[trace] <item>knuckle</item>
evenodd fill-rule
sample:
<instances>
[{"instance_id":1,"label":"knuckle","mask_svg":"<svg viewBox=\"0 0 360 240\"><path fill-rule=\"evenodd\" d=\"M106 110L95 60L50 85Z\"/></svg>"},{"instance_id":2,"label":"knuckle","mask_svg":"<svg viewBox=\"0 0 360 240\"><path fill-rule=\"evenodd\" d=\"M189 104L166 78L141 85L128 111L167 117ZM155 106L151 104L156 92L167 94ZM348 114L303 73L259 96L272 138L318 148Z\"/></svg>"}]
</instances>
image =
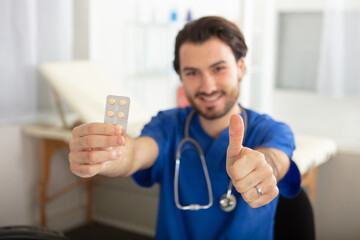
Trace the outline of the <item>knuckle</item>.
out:
<instances>
[{"instance_id":1,"label":"knuckle","mask_svg":"<svg viewBox=\"0 0 360 240\"><path fill-rule=\"evenodd\" d=\"M229 170L231 178L237 180L241 179L240 178L240 176L237 165L237 162L235 162L230 168Z\"/></svg>"},{"instance_id":2,"label":"knuckle","mask_svg":"<svg viewBox=\"0 0 360 240\"><path fill-rule=\"evenodd\" d=\"M73 154L71 151L68 156L68 157L70 164L74 161Z\"/></svg>"},{"instance_id":3,"label":"knuckle","mask_svg":"<svg viewBox=\"0 0 360 240\"><path fill-rule=\"evenodd\" d=\"M97 174L98 172L97 168L94 166L89 166L87 170L87 173L88 177L91 177Z\"/></svg>"},{"instance_id":4,"label":"knuckle","mask_svg":"<svg viewBox=\"0 0 360 240\"><path fill-rule=\"evenodd\" d=\"M277 181L274 175L272 175L271 178L271 182L275 187L277 185Z\"/></svg>"},{"instance_id":5,"label":"knuckle","mask_svg":"<svg viewBox=\"0 0 360 240\"><path fill-rule=\"evenodd\" d=\"M267 164L269 169L270 169L271 173L273 174L274 173L274 169L273 166L272 166L269 164Z\"/></svg>"},{"instance_id":6,"label":"knuckle","mask_svg":"<svg viewBox=\"0 0 360 240\"><path fill-rule=\"evenodd\" d=\"M78 131L79 127L78 125L76 128L75 126L72 130L72 135L73 137L77 136L79 129Z\"/></svg>"},{"instance_id":7,"label":"knuckle","mask_svg":"<svg viewBox=\"0 0 360 240\"><path fill-rule=\"evenodd\" d=\"M75 174L75 175L80 176L80 172L79 174L78 169L76 165L77 164L70 163L70 171Z\"/></svg>"},{"instance_id":8,"label":"knuckle","mask_svg":"<svg viewBox=\"0 0 360 240\"><path fill-rule=\"evenodd\" d=\"M86 173L88 174L85 174L89 177L93 176L94 175L94 171L93 168L89 167L88 166Z\"/></svg>"},{"instance_id":9,"label":"knuckle","mask_svg":"<svg viewBox=\"0 0 360 240\"><path fill-rule=\"evenodd\" d=\"M235 176L236 171L235 170L234 165L233 165L229 168L228 172L230 176L230 178L235 179L236 179Z\"/></svg>"},{"instance_id":10,"label":"knuckle","mask_svg":"<svg viewBox=\"0 0 360 240\"><path fill-rule=\"evenodd\" d=\"M265 167L265 171L268 177L269 176L273 176L273 168L268 164L266 164Z\"/></svg>"},{"instance_id":11,"label":"knuckle","mask_svg":"<svg viewBox=\"0 0 360 240\"><path fill-rule=\"evenodd\" d=\"M240 183L242 182L235 182L234 186L237 191L237 192L242 193L244 193L244 189L245 190L242 184Z\"/></svg>"},{"instance_id":12,"label":"knuckle","mask_svg":"<svg viewBox=\"0 0 360 240\"><path fill-rule=\"evenodd\" d=\"M95 130L95 125L91 123L89 124L87 125L89 126L87 126L89 134L94 134Z\"/></svg>"},{"instance_id":13,"label":"knuckle","mask_svg":"<svg viewBox=\"0 0 360 240\"><path fill-rule=\"evenodd\" d=\"M258 151L254 151L255 157L260 160L265 161L265 156L262 152Z\"/></svg>"},{"instance_id":14,"label":"knuckle","mask_svg":"<svg viewBox=\"0 0 360 240\"><path fill-rule=\"evenodd\" d=\"M97 162L96 152L94 151L88 151L86 154L86 158L88 162L88 163L93 164Z\"/></svg>"},{"instance_id":15,"label":"knuckle","mask_svg":"<svg viewBox=\"0 0 360 240\"><path fill-rule=\"evenodd\" d=\"M278 197L279 191L277 187L275 187L271 189L272 190L268 192L267 195L269 199L269 202L273 200L277 195Z\"/></svg>"},{"instance_id":16,"label":"knuckle","mask_svg":"<svg viewBox=\"0 0 360 240\"><path fill-rule=\"evenodd\" d=\"M250 191L247 192L242 194L242 196L245 202L249 202L251 199L251 194L248 192Z\"/></svg>"},{"instance_id":17,"label":"knuckle","mask_svg":"<svg viewBox=\"0 0 360 240\"><path fill-rule=\"evenodd\" d=\"M84 136L84 141L85 147L89 147L92 148L94 143L94 141L92 137L90 136L86 136L85 138Z\"/></svg>"},{"instance_id":18,"label":"knuckle","mask_svg":"<svg viewBox=\"0 0 360 240\"><path fill-rule=\"evenodd\" d=\"M79 139L77 138L72 139L69 143L69 147L70 151L74 151L75 149L79 148Z\"/></svg>"},{"instance_id":19,"label":"knuckle","mask_svg":"<svg viewBox=\"0 0 360 240\"><path fill-rule=\"evenodd\" d=\"M252 203L248 203L250 207L255 208L257 208L261 205L255 202L250 202Z\"/></svg>"},{"instance_id":20,"label":"knuckle","mask_svg":"<svg viewBox=\"0 0 360 240\"><path fill-rule=\"evenodd\" d=\"M73 150L74 148L74 139L73 139L69 142L69 146L70 150Z\"/></svg>"},{"instance_id":21,"label":"knuckle","mask_svg":"<svg viewBox=\"0 0 360 240\"><path fill-rule=\"evenodd\" d=\"M277 195L278 197L279 191L278 187L275 187L273 193L273 195L272 195L274 199Z\"/></svg>"}]
</instances>

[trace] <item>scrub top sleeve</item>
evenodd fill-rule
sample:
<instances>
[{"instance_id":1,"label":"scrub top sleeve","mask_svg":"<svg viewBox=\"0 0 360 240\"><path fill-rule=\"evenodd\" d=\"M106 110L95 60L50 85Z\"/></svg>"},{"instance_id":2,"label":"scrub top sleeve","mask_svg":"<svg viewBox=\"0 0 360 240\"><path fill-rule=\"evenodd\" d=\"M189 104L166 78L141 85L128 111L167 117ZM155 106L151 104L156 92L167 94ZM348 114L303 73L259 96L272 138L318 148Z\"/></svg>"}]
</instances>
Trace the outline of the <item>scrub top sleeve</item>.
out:
<instances>
[{"instance_id":1,"label":"scrub top sleeve","mask_svg":"<svg viewBox=\"0 0 360 240\"><path fill-rule=\"evenodd\" d=\"M290 160L290 166L288 171L282 180L278 182L278 187L281 195L286 198L290 198L295 197L300 190L301 186L301 176L298 168L295 162L291 160L293 152L295 148L295 143L294 136L289 126L283 123L277 122L271 126L264 137L264 142L261 147L270 148L274 148L282 151L287 154Z\"/></svg>"},{"instance_id":2,"label":"scrub top sleeve","mask_svg":"<svg viewBox=\"0 0 360 240\"><path fill-rule=\"evenodd\" d=\"M144 137L144 136L153 138L156 142L158 146L159 151L159 155L153 166L147 169L141 170L133 174L132 177L137 184L143 187L151 187L154 183L159 182L160 174L161 169L162 169L161 165L163 164L162 156L164 152L165 147L163 143L168 138L167 134L168 132L167 130L170 123L164 124L164 120L165 116L161 111L157 116L152 118L152 119L149 123L145 125L141 133L140 137Z\"/></svg>"},{"instance_id":3,"label":"scrub top sleeve","mask_svg":"<svg viewBox=\"0 0 360 240\"><path fill-rule=\"evenodd\" d=\"M291 160L293 152L295 148L295 143L294 136L291 130L288 125L287 125L283 123L277 122L267 130L265 135L263 139L263 144L262 142L261 147L268 148L274 148L283 151Z\"/></svg>"},{"instance_id":4,"label":"scrub top sleeve","mask_svg":"<svg viewBox=\"0 0 360 240\"><path fill-rule=\"evenodd\" d=\"M299 192L301 187L301 176L297 166L296 165L291 159L290 161L290 166L288 171L282 180L278 182L278 187L281 195L286 198L292 198L296 196Z\"/></svg>"}]
</instances>

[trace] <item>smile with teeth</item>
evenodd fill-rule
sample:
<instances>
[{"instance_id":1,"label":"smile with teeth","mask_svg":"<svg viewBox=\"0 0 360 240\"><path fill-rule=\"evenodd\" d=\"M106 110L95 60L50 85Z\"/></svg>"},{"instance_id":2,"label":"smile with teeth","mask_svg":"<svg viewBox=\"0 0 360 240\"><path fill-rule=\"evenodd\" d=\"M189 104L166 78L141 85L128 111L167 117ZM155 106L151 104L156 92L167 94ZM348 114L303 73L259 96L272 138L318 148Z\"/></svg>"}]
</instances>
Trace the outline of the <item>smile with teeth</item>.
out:
<instances>
[{"instance_id":1,"label":"smile with teeth","mask_svg":"<svg viewBox=\"0 0 360 240\"><path fill-rule=\"evenodd\" d=\"M218 100L220 97L221 99L222 93L220 92L215 92L217 93L213 93L209 95L202 94L198 97L203 101L208 102L212 102Z\"/></svg>"}]
</instances>

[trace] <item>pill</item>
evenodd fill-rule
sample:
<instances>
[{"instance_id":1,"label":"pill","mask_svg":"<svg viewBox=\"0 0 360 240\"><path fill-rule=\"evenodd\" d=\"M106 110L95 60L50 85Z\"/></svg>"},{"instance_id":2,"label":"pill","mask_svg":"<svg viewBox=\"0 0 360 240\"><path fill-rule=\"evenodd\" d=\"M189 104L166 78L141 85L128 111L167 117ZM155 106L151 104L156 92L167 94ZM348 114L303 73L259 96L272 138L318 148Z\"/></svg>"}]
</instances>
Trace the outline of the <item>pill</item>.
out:
<instances>
[{"instance_id":1,"label":"pill","mask_svg":"<svg viewBox=\"0 0 360 240\"><path fill-rule=\"evenodd\" d=\"M129 115L130 99L129 97L123 96L112 95L108 95L106 99L104 122L106 123L110 123L119 128L122 132L126 132L127 128L127 124Z\"/></svg>"},{"instance_id":2,"label":"pill","mask_svg":"<svg viewBox=\"0 0 360 240\"><path fill-rule=\"evenodd\" d=\"M124 113L123 112L119 112L118 115L119 118L123 118L124 117Z\"/></svg>"},{"instance_id":3,"label":"pill","mask_svg":"<svg viewBox=\"0 0 360 240\"><path fill-rule=\"evenodd\" d=\"M109 104L113 105L115 103L115 99L113 98L111 98L108 100Z\"/></svg>"}]
</instances>

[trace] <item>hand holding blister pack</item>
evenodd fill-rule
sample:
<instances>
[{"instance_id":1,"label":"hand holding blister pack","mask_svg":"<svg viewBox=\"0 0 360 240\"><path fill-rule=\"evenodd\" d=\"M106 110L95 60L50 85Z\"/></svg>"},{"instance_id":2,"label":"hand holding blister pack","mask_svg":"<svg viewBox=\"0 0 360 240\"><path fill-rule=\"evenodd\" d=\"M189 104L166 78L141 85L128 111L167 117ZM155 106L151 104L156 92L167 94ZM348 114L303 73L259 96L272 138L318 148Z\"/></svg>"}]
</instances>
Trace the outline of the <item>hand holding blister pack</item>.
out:
<instances>
[{"instance_id":1,"label":"hand holding blister pack","mask_svg":"<svg viewBox=\"0 0 360 240\"><path fill-rule=\"evenodd\" d=\"M120 130L124 130L126 133L128 119L130 102L130 98L128 97L122 96L108 95L106 100L106 104L104 122L106 123L110 123L116 125Z\"/></svg>"}]
</instances>

